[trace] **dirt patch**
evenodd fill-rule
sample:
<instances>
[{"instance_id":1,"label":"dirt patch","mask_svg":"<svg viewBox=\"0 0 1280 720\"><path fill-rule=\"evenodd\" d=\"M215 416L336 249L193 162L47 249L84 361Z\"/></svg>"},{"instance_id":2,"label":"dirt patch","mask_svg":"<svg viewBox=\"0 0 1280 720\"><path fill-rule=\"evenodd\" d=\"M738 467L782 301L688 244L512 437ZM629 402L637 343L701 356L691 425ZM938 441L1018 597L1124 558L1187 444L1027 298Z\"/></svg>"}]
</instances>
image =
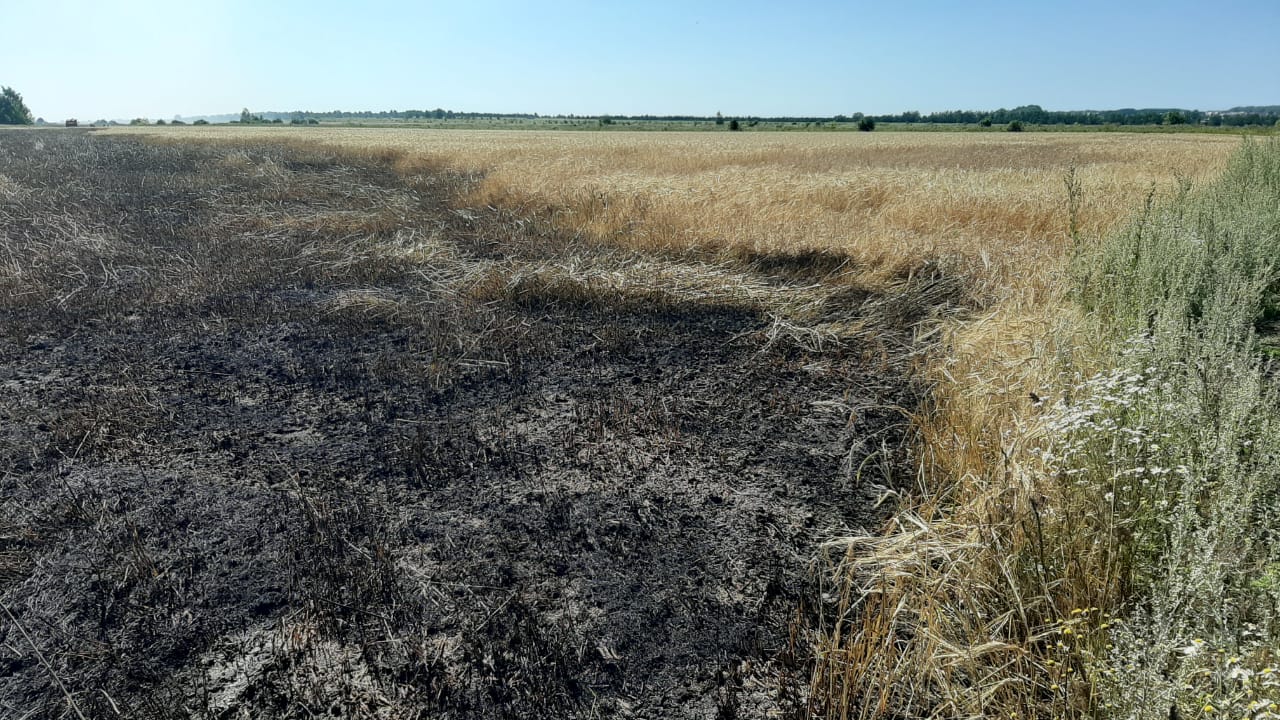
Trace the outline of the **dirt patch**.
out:
<instances>
[{"instance_id":1,"label":"dirt patch","mask_svg":"<svg viewBox=\"0 0 1280 720\"><path fill-rule=\"evenodd\" d=\"M819 539L878 521L872 506L896 463L912 396L899 368L851 341L821 353L770 340L771 317L757 303L611 290L520 280L522 264L557 257L574 246L495 216L450 211L446 194L468 179L437 175L411 184L382 166L295 148L152 145L126 139L28 132L0 134L0 161L9 191L0 215L9 261L0 276L0 601L0 715L53 719L78 709L88 717L767 717L804 714L808 614L819 600L811 565ZM798 262L750 260L768 271Z\"/></svg>"}]
</instances>

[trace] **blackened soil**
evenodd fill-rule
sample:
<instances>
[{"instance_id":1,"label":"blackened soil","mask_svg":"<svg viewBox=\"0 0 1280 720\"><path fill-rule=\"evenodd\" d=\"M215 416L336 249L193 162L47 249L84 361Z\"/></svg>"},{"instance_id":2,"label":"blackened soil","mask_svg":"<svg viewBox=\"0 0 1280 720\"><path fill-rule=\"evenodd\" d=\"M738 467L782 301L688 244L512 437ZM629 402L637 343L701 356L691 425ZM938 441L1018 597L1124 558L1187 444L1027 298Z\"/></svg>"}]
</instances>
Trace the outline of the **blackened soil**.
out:
<instances>
[{"instance_id":1,"label":"blackened soil","mask_svg":"<svg viewBox=\"0 0 1280 720\"><path fill-rule=\"evenodd\" d=\"M830 533L873 523L874 486L904 433L899 405L910 405L906 384L889 368L870 365L857 347L820 356L764 344L767 320L758 308L647 297L636 299L501 281L528 259L564 252L564 241L523 235L522 226L448 212L445 193L467 178L395 176L385 169L318 151L271 147L163 146L75 133L0 134L0 227L13 270L0 276L0 714L9 717L369 717L771 717L803 714L817 542ZM412 249L428 233L432 252Z\"/></svg>"}]
</instances>

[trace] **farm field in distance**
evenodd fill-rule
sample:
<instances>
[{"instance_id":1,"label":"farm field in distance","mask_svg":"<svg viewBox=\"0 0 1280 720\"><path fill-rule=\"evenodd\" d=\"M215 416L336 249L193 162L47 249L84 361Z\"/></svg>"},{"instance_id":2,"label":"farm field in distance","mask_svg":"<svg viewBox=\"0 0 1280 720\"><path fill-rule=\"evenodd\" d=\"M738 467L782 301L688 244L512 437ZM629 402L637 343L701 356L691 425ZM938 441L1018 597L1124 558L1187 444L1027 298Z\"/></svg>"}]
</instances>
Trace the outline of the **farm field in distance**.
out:
<instances>
[{"instance_id":1,"label":"farm field in distance","mask_svg":"<svg viewBox=\"0 0 1280 720\"><path fill-rule=\"evenodd\" d=\"M862 612L844 555L861 547L828 540L876 535L925 484L995 474L1013 435L1030 428L1072 342L1088 343L1069 297L1071 260L1141 212L1219 177L1241 138L1207 134L1001 133L583 133L243 127L144 128L0 132L0 596L9 628L0 647L0 715L159 718L310 717L858 717L842 704L855 654L833 630Z\"/></svg>"},{"instance_id":2,"label":"farm field in distance","mask_svg":"<svg viewBox=\"0 0 1280 720\"><path fill-rule=\"evenodd\" d=\"M1069 223L1063 174L1074 166L1081 186L1080 232L1095 236L1132 214L1150 191L1169 192L1180 177L1195 183L1215 175L1240 138L1220 135L1063 133L687 133L422 130L369 128L284 128L250 127L113 128L108 133L141 133L165 138L242 139L317 142L350 152L381 155L409 174L416 168L445 168L481 176L465 198L467 205L499 207L552 216L556 224L591 239L648 249L732 249L753 252L831 251L851 257L867 280L889 278L933 258L959 258L980 263L983 269L970 273L990 298L1039 286L1033 275L1056 270Z\"/></svg>"}]
</instances>

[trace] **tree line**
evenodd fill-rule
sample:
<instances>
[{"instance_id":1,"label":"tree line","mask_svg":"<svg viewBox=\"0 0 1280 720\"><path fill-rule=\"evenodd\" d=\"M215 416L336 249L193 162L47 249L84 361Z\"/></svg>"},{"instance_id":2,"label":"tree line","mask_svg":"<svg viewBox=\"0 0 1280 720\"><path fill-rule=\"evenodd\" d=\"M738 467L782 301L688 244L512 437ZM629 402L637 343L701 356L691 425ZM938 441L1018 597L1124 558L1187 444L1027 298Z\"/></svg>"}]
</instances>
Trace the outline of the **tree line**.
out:
<instances>
[{"instance_id":1,"label":"tree line","mask_svg":"<svg viewBox=\"0 0 1280 720\"><path fill-rule=\"evenodd\" d=\"M1123 109L1096 111L1049 111L1035 104L1008 109L1002 108L993 111L953 110L923 114L917 111L878 115L792 116L738 116L731 119L736 128L743 124L754 126L762 122L778 124L855 123L862 130L873 129L876 123L974 124L984 126L998 125L1021 128L1024 124L1047 125L1197 125L1239 127L1280 125L1280 106L1243 106L1224 111L1205 111L1174 108ZM591 120L610 125L615 121L705 122L723 125L727 118L718 112L713 116L683 115L596 115L462 112L437 108L432 110L332 111L304 111L251 113L247 108L232 122L314 124L322 120L513 120L518 119ZM21 95L8 86L0 89L0 124L21 125L35 122Z\"/></svg>"},{"instance_id":2,"label":"tree line","mask_svg":"<svg viewBox=\"0 0 1280 720\"><path fill-rule=\"evenodd\" d=\"M745 124L772 123L872 123L1008 125L1014 123L1041 125L1177 125L1186 124L1239 127L1275 125L1280 119L1280 106L1258 106L1235 108L1225 111L1206 111L1176 108L1163 108L1067 111L1046 110L1037 105L1026 105L1009 109L985 110L950 110L924 114L917 111L878 115L859 113L830 116L767 116L745 115L731 118ZM691 115L598 115L460 112L438 108L434 110L334 111L321 112L297 111L290 113L265 113L269 116L301 117L333 120L352 119L449 120L505 119L598 120L640 122L713 122L721 126L728 118L719 113L713 116Z\"/></svg>"},{"instance_id":3,"label":"tree line","mask_svg":"<svg viewBox=\"0 0 1280 720\"><path fill-rule=\"evenodd\" d=\"M1014 122L1043 125L1169 125L1191 124L1240 127L1274 125L1280 118L1280 106L1242 108L1219 112L1176 108L1122 109L1098 111L1048 111L1037 105L1027 105L1009 109L1003 108L993 111L952 110L923 114L914 111L891 115L875 115L874 120L891 123L916 123L1004 125Z\"/></svg>"}]
</instances>

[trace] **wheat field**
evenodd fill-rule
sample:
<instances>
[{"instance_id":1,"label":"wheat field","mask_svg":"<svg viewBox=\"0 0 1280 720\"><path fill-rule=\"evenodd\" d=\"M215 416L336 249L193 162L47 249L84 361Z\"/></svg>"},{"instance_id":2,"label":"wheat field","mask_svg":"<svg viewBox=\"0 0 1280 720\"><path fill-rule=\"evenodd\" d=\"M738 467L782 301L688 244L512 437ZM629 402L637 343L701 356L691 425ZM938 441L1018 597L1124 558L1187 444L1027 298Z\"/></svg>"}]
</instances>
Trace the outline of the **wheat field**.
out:
<instances>
[{"instance_id":1,"label":"wheat field","mask_svg":"<svg viewBox=\"0 0 1280 720\"><path fill-rule=\"evenodd\" d=\"M1166 192L1182 178L1193 183L1215 175L1239 139L1213 135L1154 135L1083 133L582 133L527 131L293 128L247 127L117 128L109 132L144 132L173 138L266 139L323 143L356 152L374 152L396 159L402 171L441 166L482 176L463 203L496 206L552 216L557 224L591 239L664 250L731 248L759 252L826 250L848 255L861 269L867 282L890 281L929 260L944 259L967 276L983 299L1039 300L1069 243L1069 204L1064 179L1072 167L1079 184L1078 230L1085 236L1096 236L1135 210L1151 192Z\"/></svg>"},{"instance_id":2,"label":"wheat field","mask_svg":"<svg viewBox=\"0 0 1280 720\"><path fill-rule=\"evenodd\" d=\"M545 219L588 242L665 252L792 253L828 250L850 260L841 279L878 292L924 269L961 280L971 312L937 328L946 350L935 354L926 371L936 383L937 405L925 422L934 455L953 476L981 475L1000 434L1025 406L1027 391L1045 384L1045 366L1032 361L1053 354L1052 344L1066 333L1064 270L1075 243L1097 239L1149 203L1219 175L1239 137L1202 134L1049 133L688 133L511 131L206 126L112 128L111 133L147 133L170 139L267 140L320 144L389 160L405 175L442 167L477 176L460 205L491 206ZM1067 180L1076 186L1074 204Z\"/></svg>"}]
</instances>

